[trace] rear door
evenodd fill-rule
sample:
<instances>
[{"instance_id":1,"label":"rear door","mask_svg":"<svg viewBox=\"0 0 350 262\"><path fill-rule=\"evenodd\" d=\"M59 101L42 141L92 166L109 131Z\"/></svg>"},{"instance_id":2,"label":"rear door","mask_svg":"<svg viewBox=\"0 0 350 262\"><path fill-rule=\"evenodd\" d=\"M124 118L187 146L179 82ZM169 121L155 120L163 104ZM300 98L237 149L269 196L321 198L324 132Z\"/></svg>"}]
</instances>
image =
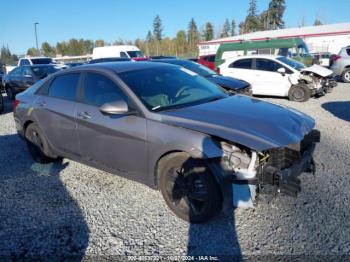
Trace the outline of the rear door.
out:
<instances>
[{"instance_id":1,"label":"rear door","mask_svg":"<svg viewBox=\"0 0 350 262\"><path fill-rule=\"evenodd\" d=\"M130 178L138 179L147 169L146 132L146 119L138 114L112 115L101 114L100 108L103 104L121 99L125 100L131 108L132 106L128 98L111 76L98 72L86 72L84 78L84 83L82 87L82 96L76 112L77 116L77 127L80 144L80 151L84 160L118 171L122 175L126 175Z\"/></svg>"},{"instance_id":2,"label":"rear door","mask_svg":"<svg viewBox=\"0 0 350 262\"><path fill-rule=\"evenodd\" d=\"M254 94L258 95L287 96L291 84L288 77L288 73L289 69L285 68L287 74L282 74L276 71L280 68L285 67L278 62L265 58L256 58L253 64L253 69L252 71L254 75L254 79L255 79L253 83L254 87Z\"/></svg>"},{"instance_id":3,"label":"rear door","mask_svg":"<svg viewBox=\"0 0 350 262\"><path fill-rule=\"evenodd\" d=\"M76 104L78 86L80 81L80 73L66 73L55 77L45 88L46 88L35 102L36 106L35 115L39 126L44 132L50 144L64 156L68 154L75 156L79 156L79 150L78 139L76 129L76 122L75 118L76 112Z\"/></svg>"},{"instance_id":4,"label":"rear door","mask_svg":"<svg viewBox=\"0 0 350 262\"><path fill-rule=\"evenodd\" d=\"M244 80L248 82L252 85L253 91L254 94L254 84L253 86L254 80L254 73L252 69L252 67L253 59L249 58L243 58L245 59L240 59L236 60L224 67L220 67L220 73L225 76L228 76Z\"/></svg>"}]
</instances>

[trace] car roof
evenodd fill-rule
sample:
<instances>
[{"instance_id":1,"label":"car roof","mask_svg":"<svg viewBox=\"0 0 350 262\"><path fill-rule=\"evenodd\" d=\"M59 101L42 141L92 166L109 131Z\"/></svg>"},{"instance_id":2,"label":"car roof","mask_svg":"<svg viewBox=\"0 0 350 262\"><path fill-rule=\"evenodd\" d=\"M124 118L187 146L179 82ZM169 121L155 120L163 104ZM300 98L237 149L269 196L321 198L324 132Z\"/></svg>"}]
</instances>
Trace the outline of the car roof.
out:
<instances>
[{"instance_id":1,"label":"car roof","mask_svg":"<svg viewBox=\"0 0 350 262\"><path fill-rule=\"evenodd\" d=\"M174 67L174 65L163 63L157 63L143 62L127 61L125 62L111 62L91 64L86 64L77 68L72 68L64 70L63 72L73 72L84 69L84 70L89 69L103 69L115 72L116 74L120 73L139 70L148 69L167 66L170 67Z\"/></svg>"},{"instance_id":2,"label":"car roof","mask_svg":"<svg viewBox=\"0 0 350 262\"><path fill-rule=\"evenodd\" d=\"M283 56L279 55L266 55L260 54L256 54L254 55L245 55L233 57L226 58L225 60L235 60L247 58L252 58L250 59L258 58L275 59L276 59Z\"/></svg>"}]
</instances>

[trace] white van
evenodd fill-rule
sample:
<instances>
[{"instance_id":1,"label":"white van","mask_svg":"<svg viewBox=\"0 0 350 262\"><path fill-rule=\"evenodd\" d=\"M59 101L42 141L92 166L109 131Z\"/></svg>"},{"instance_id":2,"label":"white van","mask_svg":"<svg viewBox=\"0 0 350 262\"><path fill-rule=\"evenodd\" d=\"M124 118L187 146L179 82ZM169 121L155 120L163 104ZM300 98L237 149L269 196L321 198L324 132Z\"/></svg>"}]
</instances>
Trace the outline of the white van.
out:
<instances>
[{"instance_id":1,"label":"white van","mask_svg":"<svg viewBox=\"0 0 350 262\"><path fill-rule=\"evenodd\" d=\"M117 45L115 46L111 46L97 47L93 49L92 59L105 58L116 57L129 58L135 60L143 60L147 59L141 50L135 46L129 45Z\"/></svg>"}]
</instances>

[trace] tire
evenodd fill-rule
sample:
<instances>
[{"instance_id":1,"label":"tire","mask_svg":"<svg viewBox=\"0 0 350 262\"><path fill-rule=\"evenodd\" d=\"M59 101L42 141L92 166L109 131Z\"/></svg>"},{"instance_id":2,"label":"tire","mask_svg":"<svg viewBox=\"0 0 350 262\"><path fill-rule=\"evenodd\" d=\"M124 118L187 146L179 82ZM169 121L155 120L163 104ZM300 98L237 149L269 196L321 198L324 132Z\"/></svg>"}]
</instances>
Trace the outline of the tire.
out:
<instances>
[{"instance_id":1,"label":"tire","mask_svg":"<svg viewBox=\"0 0 350 262\"><path fill-rule=\"evenodd\" d=\"M2 94L0 90L0 112L1 114L4 110L4 99Z\"/></svg>"},{"instance_id":2,"label":"tire","mask_svg":"<svg viewBox=\"0 0 350 262\"><path fill-rule=\"evenodd\" d=\"M30 124L27 128L25 132L25 138L27 143L28 149L34 161L40 163L49 163L54 161L58 158L53 157L51 153L50 152L48 144L45 138L42 134L39 128L34 124Z\"/></svg>"},{"instance_id":3,"label":"tire","mask_svg":"<svg viewBox=\"0 0 350 262\"><path fill-rule=\"evenodd\" d=\"M186 153L177 153L166 156L160 163L158 170L160 175L159 182L160 190L167 205L178 217L186 221L196 223L204 223L216 216L222 205L222 201L219 186L210 171L201 161L192 159Z\"/></svg>"},{"instance_id":4,"label":"tire","mask_svg":"<svg viewBox=\"0 0 350 262\"><path fill-rule=\"evenodd\" d=\"M297 84L299 85L292 86L289 91L288 98L289 96L289 100L299 102L304 102L308 101L311 96L311 91L307 86L302 84Z\"/></svg>"},{"instance_id":5,"label":"tire","mask_svg":"<svg viewBox=\"0 0 350 262\"><path fill-rule=\"evenodd\" d=\"M15 95L16 95L12 87L8 86L6 88L7 97L11 100L14 100L15 99Z\"/></svg>"},{"instance_id":6,"label":"tire","mask_svg":"<svg viewBox=\"0 0 350 262\"><path fill-rule=\"evenodd\" d=\"M347 68L342 74L342 78L343 82L348 83L350 83L350 68Z\"/></svg>"}]
</instances>

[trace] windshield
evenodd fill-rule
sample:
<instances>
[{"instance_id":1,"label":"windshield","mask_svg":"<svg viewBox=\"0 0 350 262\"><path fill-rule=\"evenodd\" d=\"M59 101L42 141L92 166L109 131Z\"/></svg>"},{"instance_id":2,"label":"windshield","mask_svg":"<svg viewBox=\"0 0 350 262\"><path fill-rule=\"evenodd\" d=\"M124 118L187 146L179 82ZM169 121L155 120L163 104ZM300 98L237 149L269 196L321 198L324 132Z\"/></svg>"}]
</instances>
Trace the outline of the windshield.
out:
<instances>
[{"instance_id":1,"label":"windshield","mask_svg":"<svg viewBox=\"0 0 350 262\"><path fill-rule=\"evenodd\" d=\"M210 76L213 75L217 75L217 73L209 68L194 62L189 61L185 61L177 60L174 59L173 61L166 61L166 63L174 64L179 65L200 75L204 77Z\"/></svg>"},{"instance_id":2,"label":"windshield","mask_svg":"<svg viewBox=\"0 0 350 262\"><path fill-rule=\"evenodd\" d=\"M140 51L127 51L128 55L132 58L143 58L144 56L144 54Z\"/></svg>"},{"instance_id":3,"label":"windshield","mask_svg":"<svg viewBox=\"0 0 350 262\"><path fill-rule=\"evenodd\" d=\"M36 59L31 59L32 63L35 64L50 64L54 63L52 59L50 58L34 58Z\"/></svg>"},{"instance_id":4,"label":"windshield","mask_svg":"<svg viewBox=\"0 0 350 262\"><path fill-rule=\"evenodd\" d=\"M168 66L167 66L134 71L130 71L118 74L119 76L139 98L144 103L147 108L153 111L159 111L174 108L179 108L207 102L218 99L223 98L228 96L219 87L202 77L184 68Z\"/></svg>"},{"instance_id":5,"label":"windshield","mask_svg":"<svg viewBox=\"0 0 350 262\"><path fill-rule=\"evenodd\" d=\"M61 68L54 66L39 66L35 67L35 66L31 68L35 76L39 78L43 78L50 74L54 73L60 70Z\"/></svg>"},{"instance_id":6,"label":"windshield","mask_svg":"<svg viewBox=\"0 0 350 262\"><path fill-rule=\"evenodd\" d=\"M304 64L301 63L296 61L283 56L284 57L279 57L276 59L280 61L285 64L286 64L295 69L299 70L305 68Z\"/></svg>"}]
</instances>

